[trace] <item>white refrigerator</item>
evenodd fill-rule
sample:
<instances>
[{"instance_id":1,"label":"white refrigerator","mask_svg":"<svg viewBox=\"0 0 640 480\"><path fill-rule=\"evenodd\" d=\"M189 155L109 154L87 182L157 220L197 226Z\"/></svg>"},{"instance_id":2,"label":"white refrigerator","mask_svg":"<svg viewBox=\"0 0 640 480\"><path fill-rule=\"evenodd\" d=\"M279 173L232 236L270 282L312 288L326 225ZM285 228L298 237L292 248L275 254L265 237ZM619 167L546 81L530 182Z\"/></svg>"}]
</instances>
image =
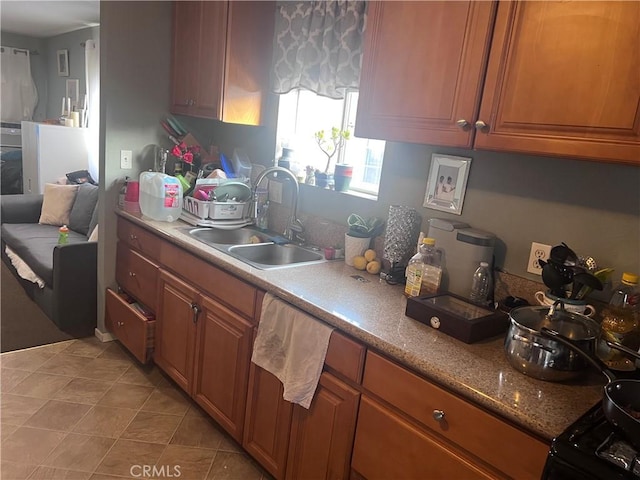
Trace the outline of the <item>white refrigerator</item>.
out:
<instances>
[{"instance_id":1,"label":"white refrigerator","mask_svg":"<svg viewBox=\"0 0 640 480\"><path fill-rule=\"evenodd\" d=\"M80 170L88 170L88 129L84 128L70 127L23 121L22 126L23 189L23 193L43 193L45 183L57 183L65 180L65 174Z\"/></svg>"}]
</instances>

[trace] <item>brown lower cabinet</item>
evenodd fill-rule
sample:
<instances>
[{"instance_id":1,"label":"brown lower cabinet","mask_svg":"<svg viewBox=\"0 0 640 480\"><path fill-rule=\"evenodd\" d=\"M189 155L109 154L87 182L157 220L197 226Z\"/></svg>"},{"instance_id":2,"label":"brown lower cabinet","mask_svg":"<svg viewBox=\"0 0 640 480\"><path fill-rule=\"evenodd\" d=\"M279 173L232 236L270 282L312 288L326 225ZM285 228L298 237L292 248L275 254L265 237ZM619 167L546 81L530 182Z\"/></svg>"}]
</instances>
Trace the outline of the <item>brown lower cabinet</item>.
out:
<instances>
[{"instance_id":1,"label":"brown lower cabinet","mask_svg":"<svg viewBox=\"0 0 640 480\"><path fill-rule=\"evenodd\" d=\"M240 316L167 271L160 270L157 320L157 330L154 361L163 370L220 424L235 439L241 442L244 423L244 415L251 341L253 326Z\"/></svg>"},{"instance_id":2,"label":"brown lower cabinet","mask_svg":"<svg viewBox=\"0 0 640 480\"><path fill-rule=\"evenodd\" d=\"M487 479L493 477L479 469L453 450L449 450L428 434L368 397L363 395L360 405L357 430L352 462L352 467L361 478L372 479Z\"/></svg>"},{"instance_id":3,"label":"brown lower cabinet","mask_svg":"<svg viewBox=\"0 0 640 480\"><path fill-rule=\"evenodd\" d=\"M307 409L283 400L283 386L275 376L252 363L243 446L268 471L277 479L349 479L351 457L360 393L328 372L323 372L311 406Z\"/></svg>"}]
</instances>

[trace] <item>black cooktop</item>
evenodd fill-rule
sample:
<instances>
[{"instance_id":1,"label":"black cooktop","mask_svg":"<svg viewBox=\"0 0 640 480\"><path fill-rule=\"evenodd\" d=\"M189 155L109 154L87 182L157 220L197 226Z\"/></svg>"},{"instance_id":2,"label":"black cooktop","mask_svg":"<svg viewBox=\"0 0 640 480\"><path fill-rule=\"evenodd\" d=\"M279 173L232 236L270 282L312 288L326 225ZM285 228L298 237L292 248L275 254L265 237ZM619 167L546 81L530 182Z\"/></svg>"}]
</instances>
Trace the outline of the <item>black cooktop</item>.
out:
<instances>
[{"instance_id":1,"label":"black cooktop","mask_svg":"<svg viewBox=\"0 0 640 480\"><path fill-rule=\"evenodd\" d=\"M550 452L542 479L555 479L616 480L640 480L640 451L634 447L606 420L600 403L582 416L564 432L553 440Z\"/></svg>"}]
</instances>

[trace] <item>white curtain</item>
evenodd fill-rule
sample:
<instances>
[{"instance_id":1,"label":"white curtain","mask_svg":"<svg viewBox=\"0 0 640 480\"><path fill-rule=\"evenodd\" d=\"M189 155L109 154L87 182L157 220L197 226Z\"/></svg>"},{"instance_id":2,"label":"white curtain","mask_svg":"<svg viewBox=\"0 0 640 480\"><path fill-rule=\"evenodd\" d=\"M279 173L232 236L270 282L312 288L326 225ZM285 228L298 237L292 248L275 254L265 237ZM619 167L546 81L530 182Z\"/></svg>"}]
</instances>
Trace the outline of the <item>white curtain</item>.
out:
<instances>
[{"instance_id":1,"label":"white curtain","mask_svg":"<svg viewBox=\"0 0 640 480\"><path fill-rule=\"evenodd\" d=\"M99 129L100 113L99 109L100 103L100 87L99 42L96 40L87 40L85 43L85 60L87 100L88 131L87 133L89 160L88 170L94 180L99 182Z\"/></svg>"},{"instance_id":2,"label":"white curtain","mask_svg":"<svg viewBox=\"0 0 640 480\"><path fill-rule=\"evenodd\" d=\"M30 63L30 55L28 50L10 47L0 47L1 76L0 97L1 118L3 122L19 123L23 120L32 120L34 110L38 100L37 90L31 74Z\"/></svg>"}]
</instances>

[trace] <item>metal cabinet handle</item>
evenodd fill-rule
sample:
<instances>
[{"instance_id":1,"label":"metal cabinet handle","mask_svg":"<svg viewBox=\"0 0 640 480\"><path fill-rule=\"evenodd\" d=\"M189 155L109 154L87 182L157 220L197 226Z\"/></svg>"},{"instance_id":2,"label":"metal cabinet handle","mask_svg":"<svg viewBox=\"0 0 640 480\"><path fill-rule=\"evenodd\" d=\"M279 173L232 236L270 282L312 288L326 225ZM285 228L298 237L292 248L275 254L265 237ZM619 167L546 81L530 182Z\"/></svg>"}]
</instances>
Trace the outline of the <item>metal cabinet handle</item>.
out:
<instances>
[{"instance_id":1,"label":"metal cabinet handle","mask_svg":"<svg viewBox=\"0 0 640 480\"><path fill-rule=\"evenodd\" d=\"M467 121L464 119L460 119L456 121L456 125L462 129L466 129L469 125L468 121Z\"/></svg>"},{"instance_id":2,"label":"metal cabinet handle","mask_svg":"<svg viewBox=\"0 0 640 480\"><path fill-rule=\"evenodd\" d=\"M479 120L475 122L475 128L478 130L482 130L488 128L488 126L484 121L480 120Z\"/></svg>"},{"instance_id":3,"label":"metal cabinet handle","mask_svg":"<svg viewBox=\"0 0 640 480\"><path fill-rule=\"evenodd\" d=\"M134 272L129 271L129 276L131 277L135 277L136 275L136 273Z\"/></svg>"},{"instance_id":4,"label":"metal cabinet handle","mask_svg":"<svg viewBox=\"0 0 640 480\"><path fill-rule=\"evenodd\" d=\"M120 327L124 326L124 322L120 321L119 322L118 320L117 325Z\"/></svg>"},{"instance_id":5,"label":"metal cabinet handle","mask_svg":"<svg viewBox=\"0 0 640 480\"><path fill-rule=\"evenodd\" d=\"M443 410L439 410L437 409L433 411L432 415L435 421L441 422L444 421L445 417L445 413Z\"/></svg>"},{"instance_id":6,"label":"metal cabinet handle","mask_svg":"<svg viewBox=\"0 0 640 480\"><path fill-rule=\"evenodd\" d=\"M194 324L196 324L198 319L198 316L201 311L200 307L195 303L191 303L191 305L190 306L193 312L193 316L192 320Z\"/></svg>"},{"instance_id":7,"label":"metal cabinet handle","mask_svg":"<svg viewBox=\"0 0 640 480\"><path fill-rule=\"evenodd\" d=\"M131 240L137 240L137 236L135 234L131 234L129 235Z\"/></svg>"}]
</instances>

